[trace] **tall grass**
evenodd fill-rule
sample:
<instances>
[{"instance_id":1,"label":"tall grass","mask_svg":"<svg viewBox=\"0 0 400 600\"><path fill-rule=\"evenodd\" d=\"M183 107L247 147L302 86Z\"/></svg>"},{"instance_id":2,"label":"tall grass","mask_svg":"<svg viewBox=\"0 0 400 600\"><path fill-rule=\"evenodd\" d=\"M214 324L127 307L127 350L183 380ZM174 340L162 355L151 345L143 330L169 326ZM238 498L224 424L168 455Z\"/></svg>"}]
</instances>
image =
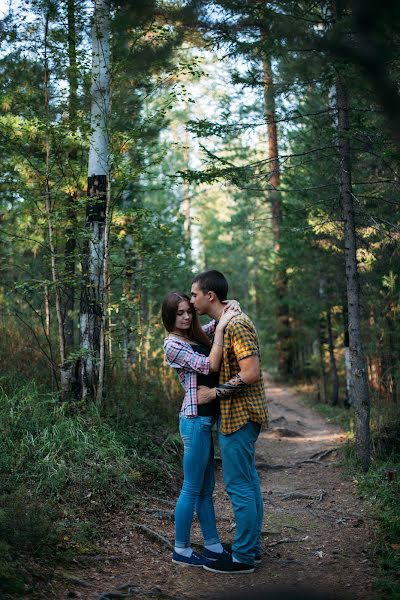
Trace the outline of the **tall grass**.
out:
<instances>
[{"instance_id":1,"label":"tall grass","mask_svg":"<svg viewBox=\"0 0 400 600\"><path fill-rule=\"evenodd\" d=\"M144 402L140 402L120 386L106 401L107 410L99 410L95 405L78 402L61 402L57 395L46 392L34 381L24 382L13 377L0 377L0 588L3 593L20 593L23 584L21 565L30 560L58 559L68 545L74 544L74 548L88 548L95 538L96 522L100 522L104 507L122 511L128 502L131 508L136 498L146 490L176 485L177 459L180 452L174 432L177 424L176 406L167 406L165 399L152 388L148 389Z\"/></svg>"},{"instance_id":2,"label":"tall grass","mask_svg":"<svg viewBox=\"0 0 400 600\"><path fill-rule=\"evenodd\" d=\"M3 491L9 494L15 488L23 485L36 494L43 494L58 500L77 499L102 492L103 499L110 502L131 493L135 485L143 477L148 477L149 463L142 460L135 448L126 448L118 435L102 418L94 405L88 406L83 414L69 414L70 408L67 403L62 403L54 396L39 392L36 384L32 382L15 389L11 395L0 388L0 468Z\"/></svg>"}]
</instances>

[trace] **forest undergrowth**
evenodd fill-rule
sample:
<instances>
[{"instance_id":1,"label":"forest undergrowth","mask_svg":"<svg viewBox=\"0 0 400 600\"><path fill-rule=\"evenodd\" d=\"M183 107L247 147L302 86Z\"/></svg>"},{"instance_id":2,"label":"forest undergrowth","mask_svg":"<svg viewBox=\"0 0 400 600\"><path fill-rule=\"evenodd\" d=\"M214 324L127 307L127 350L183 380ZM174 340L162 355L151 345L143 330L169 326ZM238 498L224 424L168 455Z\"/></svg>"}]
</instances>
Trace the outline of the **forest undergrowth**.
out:
<instances>
[{"instance_id":1,"label":"forest undergrowth","mask_svg":"<svg viewBox=\"0 0 400 600\"><path fill-rule=\"evenodd\" d=\"M22 374L13 373L0 378L0 582L1 597L14 596L25 597L43 581L51 578L55 568L80 554L97 554L104 511L111 513L132 509L143 493L162 493L176 478L179 450L176 433L177 405L161 396L156 384L142 381L139 394L134 382L115 379L101 407L80 402L61 402L57 393L49 393L47 387Z\"/></svg>"}]
</instances>

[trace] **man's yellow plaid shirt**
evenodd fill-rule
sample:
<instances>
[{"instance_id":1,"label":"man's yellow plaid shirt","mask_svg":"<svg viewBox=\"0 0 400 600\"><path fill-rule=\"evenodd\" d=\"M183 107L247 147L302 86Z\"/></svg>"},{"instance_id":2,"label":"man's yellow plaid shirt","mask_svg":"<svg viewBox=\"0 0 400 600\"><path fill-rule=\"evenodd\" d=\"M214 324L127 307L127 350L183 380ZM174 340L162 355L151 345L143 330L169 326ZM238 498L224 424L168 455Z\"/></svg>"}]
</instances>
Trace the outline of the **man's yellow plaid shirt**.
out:
<instances>
[{"instance_id":1,"label":"man's yellow plaid shirt","mask_svg":"<svg viewBox=\"0 0 400 600\"><path fill-rule=\"evenodd\" d=\"M262 376L259 381L248 386L246 390L230 397L221 398L220 404L221 416L220 431L224 434L229 434L238 430L249 421L263 423L267 421L266 396ZM226 383L240 371L240 360L253 355L261 356L257 334L254 325L247 315L242 313L230 321L225 329L223 355L220 373L220 383Z\"/></svg>"}]
</instances>

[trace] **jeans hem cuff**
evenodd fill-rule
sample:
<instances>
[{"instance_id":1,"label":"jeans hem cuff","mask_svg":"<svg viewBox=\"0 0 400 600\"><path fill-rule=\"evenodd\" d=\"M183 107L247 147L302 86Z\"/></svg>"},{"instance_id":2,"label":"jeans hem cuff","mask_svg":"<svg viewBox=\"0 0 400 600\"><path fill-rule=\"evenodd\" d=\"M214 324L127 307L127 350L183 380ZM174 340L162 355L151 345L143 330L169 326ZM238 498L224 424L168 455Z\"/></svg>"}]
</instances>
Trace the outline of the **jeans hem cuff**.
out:
<instances>
[{"instance_id":1,"label":"jeans hem cuff","mask_svg":"<svg viewBox=\"0 0 400 600\"><path fill-rule=\"evenodd\" d=\"M220 542L219 538L215 537L213 538L209 538L211 539L204 540L204 546L206 546L220 543Z\"/></svg>"},{"instance_id":2,"label":"jeans hem cuff","mask_svg":"<svg viewBox=\"0 0 400 600\"><path fill-rule=\"evenodd\" d=\"M250 562L249 562L238 557L237 555L233 554L232 553L232 558L234 558L240 562L240 563L252 566L254 566L254 561Z\"/></svg>"}]
</instances>

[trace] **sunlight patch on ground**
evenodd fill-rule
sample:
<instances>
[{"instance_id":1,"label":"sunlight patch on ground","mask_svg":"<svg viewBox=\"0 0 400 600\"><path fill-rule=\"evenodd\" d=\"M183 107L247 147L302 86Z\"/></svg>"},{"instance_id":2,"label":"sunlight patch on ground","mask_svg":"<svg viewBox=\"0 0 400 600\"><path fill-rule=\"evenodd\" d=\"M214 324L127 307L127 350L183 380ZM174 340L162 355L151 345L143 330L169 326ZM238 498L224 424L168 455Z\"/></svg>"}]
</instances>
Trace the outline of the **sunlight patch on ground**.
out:
<instances>
[{"instance_id":1,"label":"sunlight patch on ground","mask_svg":"<svg viewBox=\"0 0 400 600\"><path fill-rule=\"evenodd\" d=\"M286 443L302 445L306 443L317 443L321 442L324 443L329 442L333 444L341 443L345 441L347 436L342 433L326 431L327 432L319 431L314 434L300 437L287 437L283 435L278 438L276 430L268 430L260 433L260 437L267 439L271 439L275 440L280 439L284 439Z\"/></svg>"}]
</instances>

